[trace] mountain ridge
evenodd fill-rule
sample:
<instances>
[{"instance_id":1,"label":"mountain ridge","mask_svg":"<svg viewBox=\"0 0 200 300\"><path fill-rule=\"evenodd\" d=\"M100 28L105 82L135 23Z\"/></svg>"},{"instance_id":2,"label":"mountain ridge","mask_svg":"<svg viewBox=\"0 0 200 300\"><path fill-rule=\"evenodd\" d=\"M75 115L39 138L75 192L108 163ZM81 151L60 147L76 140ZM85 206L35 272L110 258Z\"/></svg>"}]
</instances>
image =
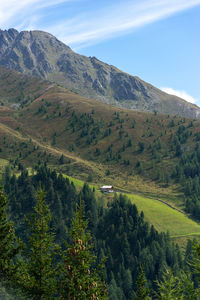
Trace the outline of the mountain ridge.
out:
<instances>
[{"instance_id":1,"label":"mountain ridge","mask_svg":"<svg viewBox=\"0 0 200 300\"><path fill-rule=\"evenodd\" d=\"M192 118L200 118L200 108L195 105L191 104L180 98L167 94L136 76L131 75L119 70L114 66L105 63L99 60L95 57L87 57L73 52L71 48L66 45L49 33L41 31L23 31L19 32L15 29L4 30L0 30L0 64L6 67L31 76L37 76L59 84L85 97L97 99L105 103L131 109L142 111L157 111L161 113L179 115Z\"/></svg>"},{"instance_id":2,"label":"mountain ridge","mask_svg":"<svg viewBox=\"0 0 200 300\"><path fill-rule=\"evenodd\" d=\"M98 100L85 98L64 88L50 82L44 81L37 77L32 78L0 66L0 145L1 159L8 161L16 167L22 164L28 167L42 162L67 174L86 181L91 177L93 182L112 185L128 191L150 195L156 198L169 199L177 208L184 209L184 193L192 178L182 182L177 176L183 174L180 168L181 163L193 160L186 174L198 170L197 164L200 156L199 147L200 135L199 137L200 120L193 120L176 116L129 110L104 104ZM187 209L190 213L189 200Z\"/></svg>"}]
</instances>

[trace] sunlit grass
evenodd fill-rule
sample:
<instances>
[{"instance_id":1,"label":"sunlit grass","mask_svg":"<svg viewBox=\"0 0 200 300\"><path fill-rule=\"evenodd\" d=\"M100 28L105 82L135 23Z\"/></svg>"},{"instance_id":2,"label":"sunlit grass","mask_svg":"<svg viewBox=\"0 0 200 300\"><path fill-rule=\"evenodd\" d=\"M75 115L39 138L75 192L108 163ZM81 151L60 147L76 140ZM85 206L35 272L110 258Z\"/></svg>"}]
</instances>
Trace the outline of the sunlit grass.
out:
<instances>
[{"instance_id":1,"label":"sunlit grass","mask_svg":"<svg viewBox=\"0 0 200 300\"><path fill-rule=\"evenodd\" d=\"M183 214L169 207L165 204L156 200L137 195L128 195L128 197L132 203L136 204L138 210L144 212L145 220L154 226L159 232L164 231L168 231L171 237L189 237L193 235L200 235L200 225Z\"/></svg>"},{"instance_id":2,"label":"sunlit grass","mask_svg":"<svg viewBox=\"0 0 200 300\"><path fill-rule=\"evenodd\" d=\"M8 160L0 158L0 168L5 167L7 164L8 166L9 161L8 163Z\"/></svg>"}]
</instances>

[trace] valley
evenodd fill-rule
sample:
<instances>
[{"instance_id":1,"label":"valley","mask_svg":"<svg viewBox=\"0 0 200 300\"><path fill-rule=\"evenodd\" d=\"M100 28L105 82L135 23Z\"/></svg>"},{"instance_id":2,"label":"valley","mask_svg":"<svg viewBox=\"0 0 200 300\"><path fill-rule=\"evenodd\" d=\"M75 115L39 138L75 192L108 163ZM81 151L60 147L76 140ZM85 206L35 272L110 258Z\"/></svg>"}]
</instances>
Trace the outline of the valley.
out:
<instances>
[{"instance_id":1,"label":"valley","mask_svg":"<svg viewBox=\"0 0 200 300\"><path fill-rule=\"evenodd\" d=\"M191 120L174 116L172 117L155 113L136 112L113 107L94 100L87 99L60 87L52 86L45 83L45 90L36 89L39 96L27 103L18 110L12 108L13 100L5 103L0 113L1 150L1 158L10 162L16 168L19 163L29 167L39 161L45 162L53 169L76 178L82 182L90 180L97 187L104 184L112 184L118 190L133 193L127 195L145 215L146 220L155 226L159 232L166 231L181 244L190 236L200 236L200 226L189 218L156 200L160 199L179 209L184 210L182 188L171 177L173 167L179 159L173 144L173 136L182 125L187 129L187 143L183 143L182 148L189 152L195 147L195 134L199 131L200 121L194 119L191 127ZM32 98L32 93L28 90L29 94L23 96Z\"/></svg>"},{"instance_id":2,"label":"valley","mask_svg":"<svg viewBox=\"0 0 200 300\"><path fill-rule=\"evenodd\" d=\"M39 31L19 33L12 29L7 31L0 31L0 127L0 179L8 199L7 215L14 223L16 233L25 243L28 238L24 216L30 216L37 200L38 188L44 187L45 191L44 195L52 216L49 220L51 229L55 230L55 241L62 247L69 238L69 231L74 213L83 200L83 209L98 257L107 257L105 268L106 282L111 300L113 295L122 293L119 299L130 299L135 294L138 275L143 265L149 286L152 290L151 295L156 288L155 280L163 278L163 272L168 268L174 272L191 271L187 260L192 254L192 240L200 241L200 108L174 96L170 96L138 78L125 73L92 57L85 57L77 54L50 34ZM116 193L102 194L99 188L103 185L113 185ZM128 277L131 283L129 289L125 286Z\"/></svg>"},{"instance_id":3,"label":"valley","mask_svg":"<svg viewBox=\"0 0 200 300\"><path fill-rule=\"evenodd\" d=\"M136 193L130 193L132 192L124 193L122 192L123 195L130 199L131 203L135 204L140 212L143 211L146 221L153 225L158 232L168 232L173 241L179 244L184 251L188 239L192 238L200 239L200 224L194 221L186 215L183 211L179 211L175 209L174 202L172 208L164 203L163 204L164 200L159 199L154 196ZM89 184L91 189L95 188L95 194L98 201L103 201L107 202L112 201L113 196L109 194L104 194L104 198L99 190L100 185L94 184ZM71 177L67 176L70 181L74 183L76 187L80 188L84 186L84 181L78 180ZM168 203L172 202L169 196Z\"/></svg>"}]
</instances>

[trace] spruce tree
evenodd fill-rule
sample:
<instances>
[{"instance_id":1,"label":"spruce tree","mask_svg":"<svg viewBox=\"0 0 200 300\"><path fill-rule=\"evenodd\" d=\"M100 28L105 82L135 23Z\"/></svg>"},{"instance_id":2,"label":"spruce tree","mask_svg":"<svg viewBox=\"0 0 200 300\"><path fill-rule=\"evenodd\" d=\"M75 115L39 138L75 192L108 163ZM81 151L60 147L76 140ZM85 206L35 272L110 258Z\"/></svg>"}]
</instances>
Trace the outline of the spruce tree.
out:
<instances>
[{"instance_id":1,"label":"spruce tree","mask_svg":"<svg viewBox=\"0 0 200 300\"><path fill-rule=\"evenodd\" d=\"M136 284L137 286L136 297L135 299L139 300L143 300L152 299L149 296L150 291L149 290L147 286L147 281L146 281L144 269L141 266L140 271L140 272L138 276Z\"/></svg>"},{"instance_id":2,"label":"spruce tree","mask_svg":"<svg viewBox=\"0 0 200 300\"><path fill-rule=\"evenodd\" d=\"M170 270L166 270L166 271L161 282L157 281L157 292L155 293L156 297L156 299L167 300L180 300L178 299L187 300L198 300L199 298L199 289L195 289L190 273L185 273L183 270L179 276L174 276L172 272Z\"/></svg>"},{"instance_id":3,"label":"spruce tree","mask_svg":"<svg viewBox=\"0 0 200 300\"><path fill-rule=\"evenodd\" d=\"M57 292L57 269L55 265L56 253L60 248L54 243L54 234L49 226L51 220L51 216L49 208L44 199L45 195L44 191L41 188L38 193L38 199L35 207L34 208L34 212L29 219L27 219L28 224L30 231L28 242L24 250L24 261L22 264L21 278L19 279L19 283L23 292L31 299L50 299L54 298Z\"/></svg>"},{"instance_id":4,"label":"spruce tree","mask_svg":"<svg viewBox=\"0 0 200 300\"><path fill-rule=\"evenodd\" d=\"M93 300L108 299L104 281L102 273L103 264L96 265L96 256L92 253L93 247L92 243L90 245L91 237L90 233L87 230L88 221L84 220L82 214L82 204L80 204L80 207L76 209L75 217L72 221L72 225L69 234L73 243L67 245L67 250L63 252L62 258L63 260L63 277L61 280L61 287L60 294L63 299L84 300Z\"/></svg>"},{"instance_id":5,"label":"spruce tree","mask_svg":"<svg viewBox=\"0 0 200 300\"><path fill-rule=\"evenodd\" d=\"M13 224L10 222L8 220L6 212L7 206L7 199L4 193L2 188L0 188L0 284L4 283L8 284L8 280L11 284L15 271L15 266L13 262L13 258L14 258L18 250L16 246L16 241Z\"/></svg>"}]
</instances>

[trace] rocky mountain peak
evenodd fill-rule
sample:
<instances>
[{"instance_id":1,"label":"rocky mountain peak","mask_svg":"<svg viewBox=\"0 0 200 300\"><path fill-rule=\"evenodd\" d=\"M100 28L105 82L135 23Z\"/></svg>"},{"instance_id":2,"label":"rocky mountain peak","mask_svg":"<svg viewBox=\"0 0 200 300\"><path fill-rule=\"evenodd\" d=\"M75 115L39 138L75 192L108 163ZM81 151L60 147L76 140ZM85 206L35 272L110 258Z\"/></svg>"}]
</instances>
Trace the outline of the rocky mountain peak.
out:
<instances>
[{"instance_id":1,"label":"rocky mountain peak","mask_svg":"<svg viewBox=\"0 0 200 300\"><path fill-rule=\"evenodd\" d=\"M8 68L16 70L27 75L36 76L55 82L84 96L101 100L106 103L137 110L148 111L156 111L169 114L176 114L194 118L199 117L200 113L200 109L196 106L188 103L181 99L167 94L136 77L123 72L99 60L95 57L88 57L77 54L51 34L41 31L25 31L19 32L13 28L5 31L0 30L0 64Z\"/></svg>"}]
</instances>

